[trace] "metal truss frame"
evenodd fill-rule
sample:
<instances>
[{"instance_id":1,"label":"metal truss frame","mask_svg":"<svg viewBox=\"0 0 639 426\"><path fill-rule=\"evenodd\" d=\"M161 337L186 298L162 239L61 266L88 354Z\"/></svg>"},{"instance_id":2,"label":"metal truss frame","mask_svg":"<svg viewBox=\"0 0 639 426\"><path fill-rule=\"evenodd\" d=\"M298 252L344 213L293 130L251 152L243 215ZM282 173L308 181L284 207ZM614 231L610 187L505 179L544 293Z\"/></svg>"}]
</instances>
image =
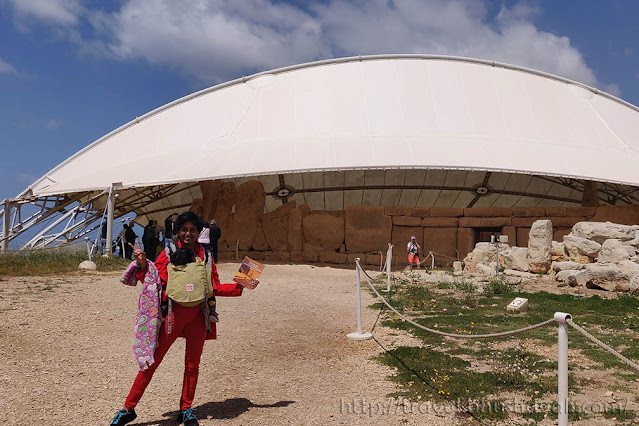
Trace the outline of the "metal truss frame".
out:
<instances>
[{"instance_id":1,"label":"metal truss frame","mask_svg":"<svg viewBox=\"0 0 639 426\"><path fill-rule=\"evenodd\" d=\"M4 251L8 250L8 244L17 237L28 232L35 233L19 250L26 250L46 247L52 244L65 245L79 240L101 227L102 221L106 211L96 205L106 205L105 199L109 197L110 190L114 192L117 201L111 220L117 220L134 212L138 217L163 211L169 211L190 206L190 204L172 205L165 208L157 208L149 210L145 206L200 185L197 182L180 188L178 184L126 189L111 188L100 191L38 197L29 197L3 200L0 212L0 223L3 231L0 237L0 246ZM27 204L31 208L35 207L37 211L23 218L23 209ZM118 191L124 196L119 197Z\"/></svg>"}]
</instances>

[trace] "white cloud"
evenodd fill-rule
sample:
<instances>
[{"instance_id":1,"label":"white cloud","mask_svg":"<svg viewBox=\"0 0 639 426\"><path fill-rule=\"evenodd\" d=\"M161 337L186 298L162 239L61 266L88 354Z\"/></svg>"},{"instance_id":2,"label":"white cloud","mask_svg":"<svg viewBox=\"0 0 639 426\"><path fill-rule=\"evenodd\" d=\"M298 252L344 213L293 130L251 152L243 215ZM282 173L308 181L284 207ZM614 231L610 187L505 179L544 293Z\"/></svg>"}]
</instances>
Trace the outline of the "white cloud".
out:
<instances>
[{"instance_id":1,"label":"white cloud","mask_svg":"<svg viewBox=\"0 0 639 426\"><path fill-rule=\"evenodd\" d=\"M16 71L14 67L8 63L6 62L1 58L0 59L0 73L16 73Z\"/></svg>"},{"instance_id":2,"label":"white cloud","mask_svg":"<svg viewBox=\"0 0 639 426\"><path fill-rule=\"evenodd\" d=\"M19 25L25 25L24 20L28 19L32 20L41 21L45 23L65 26L76 25L83 10L80 0L9 0L13 7L14 14Z\"/></svg>"},{"instance_id":3,"label":"white cloud","mask_svg":"<svg viewBox=\"0 0 639 426\"><path fill-rule=\"evenodd\" d=\"M502 8L497 17L491 18L485 3L473 0L371 0L363 2L333 0L326 3L308 3L308 13L294 6L270 0L216 0L197 3L173 0L159 0L152 2L140 0L127 0L116 14L93 17L95 27L108 32L111 41L103 49L116 58L125 59L142 58L152 63L167 65L208 83L223 81L248 73L314 60L343 56L386 53L417 53L465 56L494 60L532 68L595 85L598 81L578 50L572 46L568 38L537 30L532 20L542 12L530 2L520 2L509 8Z\"/></svg>"},{"instance_id":4,"label":"white cloud","mask_svg":"<svg viewBox=\"0 0 639 426\"><path fill-rule=\"evenodd\" d=\"M247 73L329 56L331 52L323 46L320 22L297 8L282 3L274 4L267 0L247 0L242 2L221 0L195 3L172 0L159 0L152 3L140 0L129 0L117 14L99 19L101 28L106 20L113 39L106 49L114 56L122 59L143 58L152 63L168 65L207 82L226 80Z\"/></svg>"},{"instance_id":5,"label":"white cloud","mask_svg":"<svg viewBox=\"0 0 639 426\"><path fill-rule=\"evenodd\" d=\"M525 0L500 9L495 17L488 0L348 0L308 1L304 10L292 4L273 0L153 0L122 0L118 10L111 12L85 9L80 0L3 0L12 2L16 17L28 17L62 27L73 34L69 39L78 45L81 52L107 56L120 60L142 59L151 63L172 68L208 84L224 81L251 73L304 62L343 56L390 53L415 53L465 56L493 60L536 69L597 86L597 79L569 38L539 30L533 20L542 13L535 2ZM86 19L95 32L93 37L83 37L77 29L79 19Z\"/></svg>"},{"instance_id":6,"label":"white cloud","mask_svg":"<svg viewBox=\"0 0 639 426\"><path fill-rule=\"evenodd\" d=\"M14 178L16 182L26 185L29 185L36 181L39 177L26 173L17 173Z\"/></svg>"}]
</instances>

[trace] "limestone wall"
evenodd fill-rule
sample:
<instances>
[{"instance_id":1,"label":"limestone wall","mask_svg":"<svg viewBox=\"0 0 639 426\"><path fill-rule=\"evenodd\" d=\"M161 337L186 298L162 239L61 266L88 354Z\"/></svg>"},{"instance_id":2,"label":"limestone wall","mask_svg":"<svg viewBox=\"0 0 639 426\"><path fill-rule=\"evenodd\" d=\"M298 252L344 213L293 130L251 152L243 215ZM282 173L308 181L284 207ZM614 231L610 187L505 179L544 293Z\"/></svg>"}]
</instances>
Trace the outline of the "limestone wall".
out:
<instances>
[{"instance_id":1,"label":"limestone wall","mask_svg":"<svg viewBox=\"0 0 639 426\"><path fill-rule=\"evenodd\" d=\"M307 205L298 205L293 201L279 207L274 211L264 214L265 194L263 184L253 179L236 188L233 182L201 182L203 198L194 200L191 209L205 220L215 219L222 230L222 238L219 244L221 259L234 259L237 244L240 256L249 255L255 259L276 262L320 262L340 264L352 263L357 256L368 265L379 265L380 259L379 251L385 253L389 241L395 245L393 265L406 265L406 245L411 236L415 235L425 254L431 251L437 254L435 258L438 265L450 264L457 258L462 259L474 248L480 237L480 232L498 230L509 237L509 244L527 248L530 228L539 219L551 219L553 228L553 240L560 241L577 222L587 221L610 222L630 225L639 224L639 206L496 208L414 208L403 206L351 206L339 211L311 211Z\"/></svg>"}]
</instances>

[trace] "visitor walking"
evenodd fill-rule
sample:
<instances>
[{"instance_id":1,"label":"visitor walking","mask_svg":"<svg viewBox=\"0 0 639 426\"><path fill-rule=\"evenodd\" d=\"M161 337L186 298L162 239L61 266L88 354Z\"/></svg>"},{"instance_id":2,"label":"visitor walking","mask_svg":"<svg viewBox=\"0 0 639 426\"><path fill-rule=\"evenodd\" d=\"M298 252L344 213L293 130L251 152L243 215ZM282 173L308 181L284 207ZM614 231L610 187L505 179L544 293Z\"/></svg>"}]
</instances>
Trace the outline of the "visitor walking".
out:
<instances>
[{"instance_id":1,"label":"visitor walking","mask_svg":"<svg viewBox=\"0 0 639 426\"><path fill-rule=\"evenodd\" d=\"M407 246L408 259L409 265L409 270L412 270L414 264L416 264L419 271L420 267L420 261L418 253L419 253L420 246L417 242L415 236L411 236L411 240L409 242Z\"/></svg>"},{"instance_id":2,"label":"visitor walking","mask_svg":"<svg viewBox=\"0 0 639 426\"><path fill-rule=\"evenodd\" d=\"M133 252L133 248L132 246L135 242L138 237L135 233L133 229L135 222L131 220L125 232L125 258L130 260Z\"/></svg>"}]
</instances>

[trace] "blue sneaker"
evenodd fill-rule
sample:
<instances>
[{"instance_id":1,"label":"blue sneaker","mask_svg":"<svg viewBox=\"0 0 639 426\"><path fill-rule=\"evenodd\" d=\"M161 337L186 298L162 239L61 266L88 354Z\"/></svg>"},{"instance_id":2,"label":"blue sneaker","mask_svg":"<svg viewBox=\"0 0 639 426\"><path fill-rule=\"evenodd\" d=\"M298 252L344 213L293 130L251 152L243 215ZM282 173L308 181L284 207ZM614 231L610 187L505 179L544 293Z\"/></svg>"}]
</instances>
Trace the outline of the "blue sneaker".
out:
<instances>
[{"instance_id":1,"label":"blue sneaker","mask_svg":"<svg viewBox=\"0 0 639 426\"><path fill-rule=\"evenodd\" d=\"M121 409L123 410L118 411L109 426L118 426L125 425L129 423L134 420L137 416L134 409L129 410L125 409Z\"/></svg>"},{"instance_id":2,"label":"blue sneaker","mask_svg":"<svg viewBox=\"0 0 639 426\"><path fill-rule=\"evenodd\" d=\"M199 423L196 417L192 412L192 408L189 408L185 410L179 410L177 419L180 424L182 424L182 423L186 426L199 426Z\"/></svg>"}]
</instances>

